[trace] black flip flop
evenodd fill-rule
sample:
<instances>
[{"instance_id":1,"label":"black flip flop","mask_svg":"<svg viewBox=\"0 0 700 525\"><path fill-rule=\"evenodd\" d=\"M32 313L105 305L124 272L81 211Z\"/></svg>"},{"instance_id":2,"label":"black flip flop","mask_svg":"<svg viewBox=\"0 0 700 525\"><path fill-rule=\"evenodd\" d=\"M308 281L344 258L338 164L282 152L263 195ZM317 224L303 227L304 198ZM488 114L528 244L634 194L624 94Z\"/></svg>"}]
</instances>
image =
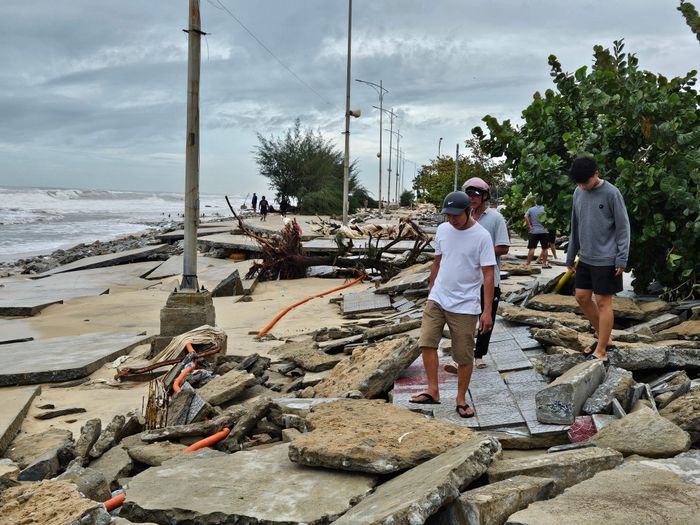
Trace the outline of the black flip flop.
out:
<instances>
[{"instance_id":1,"label":"black flip flop","mask_svg":"<svg viewBox=\"0 0 700 525\"><path fill-rule=\"evenodd\" d=\"M413 396L417 398L422 397L425 399L423 400L419 400L409 399L409 403L420 404L441 404L439 400L436 401L434 397L426 392Z\"/></svg>"},{"instance_id":2,"label":"black flip flop","mask_svg":"<svg viewBox=\"0 0 700 525\"><path fill-rule=\"evenodd\" d=\"M459 404L457 405L456 406L456 411L461 418L470 418L475 416L475 413L473 409L467 404ZM467 411L465 410L470 410L472 414L464 414L459 410Z\"/></svg>"},{"instance_id":3,"label":"black flip flop","mask_svg":"<svg viewBox=\"0 0 700 525\"><path fill-rule=\"evenodd\" d=\"M591 356L597 347L598 341L594 341L591 345L584 349L582 352L586 357Z\"/></svg>"},{"instance_id":4,"label":"black flip flop","mask_svg":"<svg viewBox=\"0 0 700 525\"><path fill-rule=\"evenodd\" d=\"M609 358L607 359L602 359L592 353L586 357L586 361L593 361L598 360L602 362L606 368L609 366Z\"/></svg>"}]
</instances>

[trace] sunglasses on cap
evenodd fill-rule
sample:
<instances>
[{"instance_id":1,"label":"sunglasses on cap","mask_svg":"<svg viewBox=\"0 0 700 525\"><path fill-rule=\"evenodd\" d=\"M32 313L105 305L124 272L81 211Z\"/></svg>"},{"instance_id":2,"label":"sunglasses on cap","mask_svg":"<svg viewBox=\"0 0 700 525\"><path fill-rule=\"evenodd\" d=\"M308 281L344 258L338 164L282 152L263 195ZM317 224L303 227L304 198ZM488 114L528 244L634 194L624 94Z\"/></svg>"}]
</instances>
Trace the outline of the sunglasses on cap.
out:
<instances>
[{"instance_id":1,"label":"sunglasses on cap","mask_svg":"<svg viewBox=\"0 0 700 525\"><path fill-rule=\"evenodd\" d=\"M472 196L472 195L477 196L481 196L484 194L480 190L472 188L469 188L465 190L465 192L466 194Z\"/></svg>"}]
</instances>

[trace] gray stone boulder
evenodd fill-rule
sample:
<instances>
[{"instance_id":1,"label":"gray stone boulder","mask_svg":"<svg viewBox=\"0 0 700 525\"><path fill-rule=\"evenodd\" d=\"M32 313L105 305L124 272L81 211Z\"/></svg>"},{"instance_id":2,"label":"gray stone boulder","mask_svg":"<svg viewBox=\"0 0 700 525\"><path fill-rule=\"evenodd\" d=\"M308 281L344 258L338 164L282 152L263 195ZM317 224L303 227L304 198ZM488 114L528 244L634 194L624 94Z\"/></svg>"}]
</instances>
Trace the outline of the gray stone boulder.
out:
<instances>
[{"instance_id":1,"label":"gray stone boulder","mask_svg":"<svg viewBox=\"0 0 700 525\"><path fill-rule=\"evenodd\" d=\"M609 366L604 380L586 401L582 409L585 414L610 414L612 411L612 403L613 399L617 399L621 406L627 407L630 399L631 388L635 382L631 372L613 366Z\"/></svg>"},{"instance_id":2,"label":"gray stone boulder","mask_svg":"<svg viewBox=\"0 0 700 525\"><path fill-rule=\"evenodd\" d=\"M532 328L530 331L532 337L540 343L547 346L560 346L579 351L583 349L585 345L579 338L579 334L576 330L555 324L552 328Z\"/></svg>"},{"instance_id":3,"label":"gray stone boulder","mask_svg":"<svg viewBox=\"0 0 700 525\"><path fill-rule=\"evenodd\" d=\"M670 346L659 346L663 343L657 343L658 346L647 345L625 346L619 346L608 351L608 355L611 364L631 371L644 370L683 369L700 368L700 348Z\"/></svg>"},{"instance_id":4,"label":"gray stone boulder","mask_svg":"<svg viewBox=\"0 0 700 525\"><path fill-rule=\"evenodd\" d=\"M74 445L71 431L60 429L49 429L48 431L29 435L21 435L16 438L5 453L7 457L19 465L22 470L18 477L18 481L37 481L54 477L74 458Z\"/></svg>"},{"instance_id":5,"label":"gray stone boulder","mask_svg":"<svg viewBox=\"0 0 700 525\"><path fill-rule=\"evenodd\" d=\"M126 420L125 416L121 415L116 415L103 431L101 432L99 437L89 452L90 457L94 459L98 458L105 452L111 448L117 443Z\"/></svg>"},{"instance_id":6,"label":"gray stone boulder","mask_svg":"<svg viewBox=\"0 0 700 525\"><path fill-rule=\"evenodd\" d=\"M598 446L611 448L620 452L626 456L636 454L647 457L656 458L671 457L688 450L691 444L691 439L688 433L667 419L661 416L651 409L643 408L607 425L590 439Z\"/></svg>"},{"instance_id":7,"label":"gray stone boulder","mask_svg":"<svg viewBox=\"0 0 700 525\"><path fill-rule=\"evenodd\" d=\"M673 473L637 462L630 462L619 468L603 472L566 490L563 494L553 499L532 503L528 508L511 515L506 523L510 525L557 525L573 523L581 525L596 525L602 523L609 525L626 525L630 523L637 525L687 525L698 521L697 503L700 499L700 486L689 483Z\"/></svg>"},{"instance_id":8,"label":"gray stone boulder","mask_svg":"<svg viewBox=\"0 0 700 525\"><path fill-rule=\"evenodd\" d=\"M559 311L572 312L582 314L581 310L573 296L568 296L556 294L541 294L534 297L528 304L529 308L546 311ZM623 319L642 320L647 315L633 299L615 296L613 298L613 308L616 319Z\"/></svg>"},{"instance_id":9,"label":"gray stone boulder","mask_svg":"<svg viewBox=\"0 0 700 525\"><path fill-rule=\"evenodd\" d=\"M507 307L499 307L498 312L503 318L509 321L521 324L543 328L551 328L556 325L565 326L580 332L584 332L590 329L590 325L589 321L582 317L570 312L544 312L528 308L505 306Z\"/></svg>"},{"instance_id":10,"label":"gray stone boulder","mask_svg":"<svg viewBox=\"0 0 700 525\"><path fill-rule=\"evenodd\" d=\"M233 400L247 389L257 384L255 376L243 370L232 370L222 375L214 378L201 388L197 389L197 392L202 399L211 405L217 406Z\"/></svg>"},{"instance_id":11,"label":"gray stone boulder","mask_svg":"<svg viewBox=\"0 0 700 525\"><path fill-rule=\"evenodd\" d=\"M415 339L407 336L400 336L395 338L355 348L351 356L342 360L339 364L335 366L329 375L314 387L314 397L344 397L348 392L359 391L366 398L376 397L391 388L395 380L420 354L420 350Z\"/></svg>"},{"instance_id":12,"label":"gray stone boulder","mask_svg":"<svg viewBox=\"0 0 700 525\"><path fill-rule=\"evenodd\" d=\"M134 522L153 521L157 523L195 523L199 525L217 525L225 523L278 524L305 523L311 525L330 523L348 510L352 504L369 493L376 483L374 476L321 469L311 469L294 464L288 460L288 445L281 444L266 448L227 454L203 455L196 453L167 462L159 467L153 467L137 475L130 481L127 499L122 508L121 516Z\"/></svg>"},{"instance_id":13,"label":"gray stone boulder","mask_svg":"<svg viewBox=\"0 0 700 525\"><path fill-rule=\"evenodd\" d=\"M377 488L374 493L364 499L333 523L337 525L378 524L407 525L423 523L441 507L457 499L465 488L485 472L495 456L500 454L500 446L495 438L484 438L478 436L418 466L395 477Z\"/></svg>"},{"instance_id":14,"label":"gray stone boulder","mask_svg":"<svg viewBox=\"0 0 700 525\"><path fill-rule=\"evenodd\" d=\"M586 401L604 379L605 369L603 362L599 360L582 362L566 372L536 394L535 399L537 420L542 423L555 424L572 424Z\"/></svg>"},{"instance_id":15,"label":"gray stone boulder","mask_svg":"<svg viewBox=\"0 0 700 525\"><path fill-rule=\"evenodd\" d=\"M693 444L700 444L700 389L695 389L675 400L670 402L667 406L660 410L659 414L690 434Z\"/></svg>"},{"instance_id":16,"label":"gray stone boulder","mask_svg":"<svg viewBox=\"0 0 700 525\"><path fill-rule=\"evenodd\" d=\"M438 421L379 400L341 400L316 406L306 420L311 432L302 434L293 441L289 448L289 459L303 465L382 474L386 474L411 468L452 448L474 437L474 431L462 426Z\"/></svg>"},{"instance_id":17,"label":"gray stone boulder","mask_svg":"<svg viewBox=\"0 0 700 525\"><path fill-rule=\"evenodd\" d=\"M130 476L134 466L133 461L123 446L115 446L107 451L99 458L91 462L89 467L98 471L102 474L109 485L111 490L115 490L121 486L120 479Z\"/></svg>"},{"instance_id":18,"label":"gray stone boulder","mask_svg":"<svg viewBox=\"0 0 700 525\"><path fill-rule=\"evenodd\" d=\"M555 484L554 493L560 493L565 489L592 477L598 472L614 468L623 462L623 455L615 450L595 447L590 447L554 453L495 461L488 470L487 474L490 484L520 475L549 478L554 480Z\"/></svg>"}]
</instances>

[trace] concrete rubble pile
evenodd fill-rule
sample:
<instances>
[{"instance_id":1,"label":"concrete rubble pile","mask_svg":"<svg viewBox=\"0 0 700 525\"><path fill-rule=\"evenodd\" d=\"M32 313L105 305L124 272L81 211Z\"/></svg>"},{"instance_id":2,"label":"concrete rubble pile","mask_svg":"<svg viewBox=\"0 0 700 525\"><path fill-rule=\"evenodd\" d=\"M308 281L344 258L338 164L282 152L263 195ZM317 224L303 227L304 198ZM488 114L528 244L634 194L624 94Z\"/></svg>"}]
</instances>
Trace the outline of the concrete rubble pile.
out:
<instances>
[{"instance_id":1,"label":"concrete rubble pile","mask_svg":"<svg viewBox=\"0 0 700 525\"><path fill-rule=\"evenodd\" d=\"M121 381L150 377L151 385L143 406L103 419L96 415L86 420L78 434L57 427L36 434L14 433L0 452L0 521L37 515L42 523L109 524L147 523L366 524L532 524L577 522L591 513L591 501L608 523L690 523L697 519L695 503L700 499L700 323L696 303L666 303L657 299L615 297L616 322L609 364L584 360L581 351L593 342L593 334L572 297L551 293L562 272L526 268L511 254L502 271L504 294L488 369L475 371L470 391L478 417L470 420L455 417L451 399L445 393L441 407L405 406L400 385L420 388L411 375L421 354L417 341L432 262L409 265L391 279L360 291L349 289L331 302L336 318L316 329L280 338L267 334L259 338L260 352L237 352L236 343L215 327L201 327L213 336L187 345L187 333L154 362L167 364L152 379L153 370L118 371ZM503 424L489 421L488 388L500 388L493 404L512 405L517 418ZM103 504L123 492L125 500L115 511ZM412 216L415 221L434 215L435 209L420 209ZM511 343L517 346L518 359L504 357ZM440 347L449 356L450 340L446 336ZM452 380L441 372L441 388ZM518 325L531 327L524 337Z\"/></svg>"}]
</instances>

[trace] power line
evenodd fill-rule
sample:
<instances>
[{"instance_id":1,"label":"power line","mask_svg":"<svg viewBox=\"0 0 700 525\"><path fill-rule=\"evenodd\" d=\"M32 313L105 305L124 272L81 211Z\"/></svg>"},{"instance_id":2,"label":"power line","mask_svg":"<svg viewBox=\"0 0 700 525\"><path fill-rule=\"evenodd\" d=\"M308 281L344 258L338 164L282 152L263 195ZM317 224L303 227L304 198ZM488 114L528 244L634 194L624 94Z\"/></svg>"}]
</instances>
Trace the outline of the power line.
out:
<instances>
[{"instance_id":1,"label":"power line","mask_svg":"<svg viewBox=\"0 0 700 525\"><path fill-rule=\"evenodd\" d=\"M223 10L239 24L252 38L286 70L297 80L311 91L325 103L331 106L335 105L326 99L315 89L301 78L269 49L251 30L247 28L243 22L234 15L220 0L215 0L220 7L213 4L208 0L208 2L218 9Z\"/></svg>"}]
</instances>

